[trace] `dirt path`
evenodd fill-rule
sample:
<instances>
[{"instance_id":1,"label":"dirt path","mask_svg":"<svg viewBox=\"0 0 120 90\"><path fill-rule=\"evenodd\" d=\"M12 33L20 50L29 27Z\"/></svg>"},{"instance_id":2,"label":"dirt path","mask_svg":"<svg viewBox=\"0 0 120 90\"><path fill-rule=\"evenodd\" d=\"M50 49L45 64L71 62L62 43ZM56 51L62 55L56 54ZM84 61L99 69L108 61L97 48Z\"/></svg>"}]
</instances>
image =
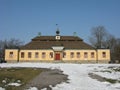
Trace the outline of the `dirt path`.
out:
<instances>
[{"instance_id":1,"label":"dirt path","mask_svg":"<svg viewBox=\"0 0 120 90\"><path fill-rule=\"evenodd\" d=\"M105 78L102 77L93 73L89 73L88 75L93 79L95 79L101 82L105 82L106 81Z\"/></svg>"},{"instance_id":2,"label":"dirt path","mask_svg":"<svg viewBox=\"0 0 120 90\"><path fill-rule=\"evenodd\" d=\"M47 90L53 90L48 86L50 85L54 86L63 82L67 82L68 78L68 76L63 74L63 72L57 69L52 70L48 69L50 70L44 71L31 81L26 85L26 88L35 87L39 88L37 89L40 90L43 88L47 88Z\"/></svg>"}]
</instances>

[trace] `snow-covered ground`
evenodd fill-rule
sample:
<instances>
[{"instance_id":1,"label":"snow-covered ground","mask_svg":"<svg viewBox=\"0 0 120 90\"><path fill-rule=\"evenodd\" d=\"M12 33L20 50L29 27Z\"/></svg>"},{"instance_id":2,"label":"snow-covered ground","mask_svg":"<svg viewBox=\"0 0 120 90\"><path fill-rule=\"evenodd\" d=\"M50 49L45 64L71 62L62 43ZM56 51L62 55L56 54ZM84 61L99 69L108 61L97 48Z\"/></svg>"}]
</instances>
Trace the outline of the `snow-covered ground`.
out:
<instances>
[{"instance_id":1,"label":"snow-covered ground","mask_svg":"<svg viewBox=\"0 0 120 90\"><path fill-rule=\"evenodd\" d=\"M120 81L120 71L118 71L118 72L111 69L110 67L119 68L120 68L120 64L78 64L62 63L56 63L58 64L52 63L6 63L4 64L0 64L0 67L35 67L44 68L59 69L63 71L65 75L66 74L67 74L69 79L69 83L63 83L56 85L58 86L53 87L51 86L53 90L120 90L120 82L114 84L112 84L108 82L101 82L95 79L90 78L88 74L90 73L94 73L103 77L119 80ZM32 88L31 86L31 90L36 90L38 89L34 87ZM0 88L0 90L3 90L3 88ZM45 88L42 90L46 90Z\"/></svg>"}]
</instances>

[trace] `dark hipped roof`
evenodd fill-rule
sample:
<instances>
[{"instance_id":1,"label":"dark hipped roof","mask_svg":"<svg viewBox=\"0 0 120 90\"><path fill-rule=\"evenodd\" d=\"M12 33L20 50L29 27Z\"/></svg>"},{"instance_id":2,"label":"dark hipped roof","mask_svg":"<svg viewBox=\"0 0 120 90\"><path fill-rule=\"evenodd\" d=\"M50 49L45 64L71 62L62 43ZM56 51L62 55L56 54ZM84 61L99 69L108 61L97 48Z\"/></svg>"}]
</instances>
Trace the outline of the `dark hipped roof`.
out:
<instances>
[{"instance_id":1,"label":"dark hipped roof","mask_svg":"<svg viewBox=\"0 0 120 90\"><path fill-rule=\"evenodd\" d=\"M33 37L32 41L49 41L47 40L52 41L56 41L55 36L38 36L34 38ZM75 36L60 36L60 40L58 41L70 41L68 40L73 41L75 40L80 41L84 41L80 38Z\"/></svg>"},{"instance_id":2,"label":"dark hipped roof","mask_svg":"<svg viewBox=\"0 0 120 90\"><path fill-rule=\"evenodd\" d=\"M55 37L56 36L38 36L34 38L33 38L31 42L20 48L23 49L27 49L25 50L30 49L52 49L53 46L62 46L66 49L95 49L93 47L84 42L83 41L81 38L74 36L60 36L60 40L56 40Z\"/></svg>"}]
</instances>

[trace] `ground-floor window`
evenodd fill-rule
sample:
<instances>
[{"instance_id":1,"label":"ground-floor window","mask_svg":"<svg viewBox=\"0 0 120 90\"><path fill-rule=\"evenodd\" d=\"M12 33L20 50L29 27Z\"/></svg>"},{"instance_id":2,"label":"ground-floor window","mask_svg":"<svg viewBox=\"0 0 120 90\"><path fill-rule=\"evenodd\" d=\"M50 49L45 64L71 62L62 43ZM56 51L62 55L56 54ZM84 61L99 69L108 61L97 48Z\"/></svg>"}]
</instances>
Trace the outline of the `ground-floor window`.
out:
<instances>
[{"instance_id":1,"label":"ground-floor window","mask_svg":"<svg viewBox=\"0 0 120 90\"><path fill-rule=\"evenodd\" d=\"M13 58L13 52L10 52L9 55L10 58Z\"/></svg>"},{"instance_id":2,"label":"ground-floor window","mask_svg":"<svg viewBox=\"0 0 120 90\"><path fill-rule=\"evenodd\" d=\"M24 58L24 52L21 52L21 58Z\"/></svg>"},{"instance_id":3,"label":"ground-floor window","mask_svg":"<svg viewBox=\"0 0 120 90\"><path fill-rule=\"evenodd\" d=\"M70 55L71 58L74 58L74 52L71 52Z\"/></svg>"},{"instance_id":4,"label":"ground-floor window","mask_svg":"<svg viewBox=\"0 0 120 90\"><path fill-rule=\"evenodd\" d=\"M39 58L39 53L37 52L35 52L35 58Z\"/></svg>"},{"instance_id":5,"label":"ground-floor window","mask_svg":"<svg viewBox=\"0 0 120 90\"><path fill-rule=\"evenodd\" d=\"M53 52L50 52L50 58L53 58Z\"/></svg>"},{"instance_id":6,"label":"ground-floor window","mask_svg":"<svg viewBox=\"0 0 120 90\"><path fill-rule=\"evenodd\" d=\"M46 53L44 52L42 52L42 58L45 58L46 57Z\"/></svg>"},{"instance_id":7,"label":"ground-floor window","mask_svg":"<svg viewBox=\"0 0 120 90\"><path fill-rule=\"evenodd\" d=\"M106 58L106 52L102 52L102 57L105 58Z\"/></svg>"},{"instance_id":8,"label":"ground-floor window","mask_svg":"<svg viewBox=\"0 0 120 90\"><path fill-rule=\"evenodd\" d=\"M94 58L95 57L94 52L91 52L91 58Z\"/></svg>"},{"instance_id":9,"label":"ground-floor window","mask_svg":"<svg viewBox=\"0 0 120 90\"><path fill-rule=\"evenodd\" d=\"M63 58L66 58L66 52L63 52Z\"/></svg>"},{"instance_id":10,"label":"ground-floor window","mask_svg":"<svg viewBox=\"0 0 120 90\"><path fill-rule=\"evenodd\" d=\"M84 58L88 58L88 53L86 51L84 54Z\"/></svg>"},{"instance_id":11,"label":"ground-floor window","mask_svg":"<svg viewBox=\"0 0 120 90\"><path fill-rule=\"evenodd\" d=\"M31 58L32 54L31 52L28 52L28 58Z\"/></svg>"},{"instance_id":12,"label":"ground-floor window","mask_svg":"<svg viewBox=\"0 0 120 90\"><path fill-rule=\"evenodd\" d=\"M80 52L77 52L77 58L80 58Z\"/></svg>"}]
</instances>

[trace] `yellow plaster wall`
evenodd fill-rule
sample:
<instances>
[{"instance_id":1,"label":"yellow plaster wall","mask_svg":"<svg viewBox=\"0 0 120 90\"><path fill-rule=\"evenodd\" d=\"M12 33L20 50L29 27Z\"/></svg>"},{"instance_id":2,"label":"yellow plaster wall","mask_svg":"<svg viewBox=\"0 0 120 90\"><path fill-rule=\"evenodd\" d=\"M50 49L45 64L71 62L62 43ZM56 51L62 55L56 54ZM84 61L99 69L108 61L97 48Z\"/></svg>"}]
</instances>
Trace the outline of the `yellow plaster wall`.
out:
<instances>
[{"instance_id":1,"label":"yellow plaster wall","mask_svg":"<svg viewBox=\"0 0 120 90\"><path fill-rule=\"evenodd\" d=\"M10 60L18 60L18 49L6 49L5 52L5 60L9 61ZM10 53L11 52L13 52L13 56L11 58Z\"/></svg>"}]
</instances>

